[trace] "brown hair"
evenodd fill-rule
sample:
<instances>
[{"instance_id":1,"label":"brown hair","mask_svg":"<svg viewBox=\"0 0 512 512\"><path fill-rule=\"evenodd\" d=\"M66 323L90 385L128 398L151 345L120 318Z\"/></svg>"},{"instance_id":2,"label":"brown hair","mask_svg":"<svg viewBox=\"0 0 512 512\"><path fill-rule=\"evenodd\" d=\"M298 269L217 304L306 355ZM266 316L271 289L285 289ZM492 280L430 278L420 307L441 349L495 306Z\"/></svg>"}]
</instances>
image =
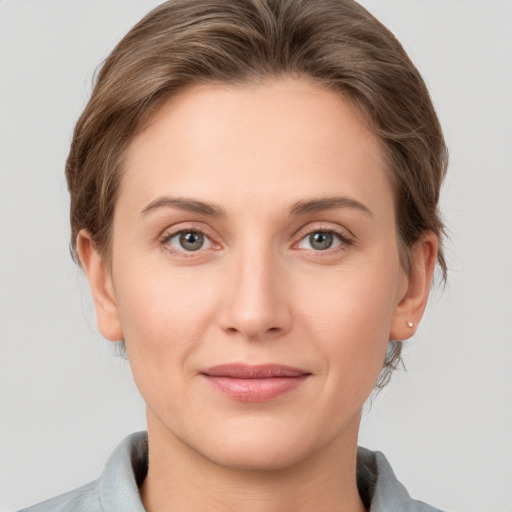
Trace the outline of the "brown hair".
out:
<instances>
[{"instance_id":1,"label":"brown hair","mask_svg":"<svg viewBox=\"0 0 512 512\"><path fill-rule=\"evenodd\" d=\"M172 95L188 86L208 82L242 84L285 75L306 78L341 93L362 113L382 143L387 160L387 168L395 191L398 243L403 267L410 270L412 246L426 230L432 230L439 238L438 264L445 280L446 266L442 245L443 226L438 209L440 187L447 168L447 152L441 128L424 81L394 35L354 0L171 0L157 7L145 17L122 39L103 64L90 99L76 125L66 168L66 172L71 198L71 249L76 261L76 237L81 228L89 231L98 249L108 261L113 215L122 174L123 156L128 145L162 103ZM378 386L384 386L400 359L401 343L391 342Z\"/></svg>"}]
</instances>

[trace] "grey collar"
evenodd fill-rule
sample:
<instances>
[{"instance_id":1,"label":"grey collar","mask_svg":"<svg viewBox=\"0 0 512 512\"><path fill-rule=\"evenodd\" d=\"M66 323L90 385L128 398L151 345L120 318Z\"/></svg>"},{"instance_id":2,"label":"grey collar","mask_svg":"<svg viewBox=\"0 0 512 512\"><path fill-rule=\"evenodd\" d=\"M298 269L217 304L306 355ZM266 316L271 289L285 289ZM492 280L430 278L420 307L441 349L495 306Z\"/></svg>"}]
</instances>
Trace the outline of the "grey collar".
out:
<instances>
[{"instance_id":1,"label":"grey collar","mask_svg":"<svg viewBox=\"0 0 512 512\"><path fill-rule=\"evenodd\" d=\"M138 488L146 476L148 464L148 444L146 432L139 432L126 437L111 456L99 480L99 496L103 510L107 512L116 512L120 510L127 512L145 512L140 497ZM396 512L400 511L415 512L440 512L439 510L411 498L405 488L396 478L385 456L379 452L373 452L364 448L358 448L357 461L357 484L362 499L369 512Z\"/></svg>"}]
</instances>

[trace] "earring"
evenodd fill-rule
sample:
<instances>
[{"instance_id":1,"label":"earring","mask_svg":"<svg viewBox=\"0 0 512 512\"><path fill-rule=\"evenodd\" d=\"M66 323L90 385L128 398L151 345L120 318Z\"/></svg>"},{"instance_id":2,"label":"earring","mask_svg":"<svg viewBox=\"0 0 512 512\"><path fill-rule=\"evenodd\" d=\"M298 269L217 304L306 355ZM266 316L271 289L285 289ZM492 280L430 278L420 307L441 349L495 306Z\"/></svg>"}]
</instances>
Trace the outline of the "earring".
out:
<instances>
[{"instance_id":1,"label":"earring","mask_svg":"<svg viewBox=\"0 0 512 512\"><path fill-rule=\"evenodd\" d=\"M412 328L414 325L415 324L411 321L406 321L406 323L407 327Z\"/></svg>"}]
</instances>

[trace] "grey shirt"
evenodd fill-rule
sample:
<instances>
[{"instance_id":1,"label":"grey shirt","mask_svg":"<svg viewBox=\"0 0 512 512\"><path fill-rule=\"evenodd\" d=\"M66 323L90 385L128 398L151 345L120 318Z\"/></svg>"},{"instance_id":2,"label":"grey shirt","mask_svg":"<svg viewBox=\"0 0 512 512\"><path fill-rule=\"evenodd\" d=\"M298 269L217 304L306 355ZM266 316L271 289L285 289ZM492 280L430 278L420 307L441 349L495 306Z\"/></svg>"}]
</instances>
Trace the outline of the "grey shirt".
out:
<instances>
[{"instance_id":1,"label":"grey shirt","mask_svg":"<svg viewBox=\"0 0 512 512\"><path fill-rule=\"evenodd\" d=\"M111 456L99 479L77 489L19 512L145 512L138 489L147 474L148 450L147 435L144 431L130 435L124 439ZM396 478L388 462L382 453L359 448L357 462L357 483L362 500L370 512L441 512L424 503L411 499L405 488Z\"/></svg>"}]
</instances>

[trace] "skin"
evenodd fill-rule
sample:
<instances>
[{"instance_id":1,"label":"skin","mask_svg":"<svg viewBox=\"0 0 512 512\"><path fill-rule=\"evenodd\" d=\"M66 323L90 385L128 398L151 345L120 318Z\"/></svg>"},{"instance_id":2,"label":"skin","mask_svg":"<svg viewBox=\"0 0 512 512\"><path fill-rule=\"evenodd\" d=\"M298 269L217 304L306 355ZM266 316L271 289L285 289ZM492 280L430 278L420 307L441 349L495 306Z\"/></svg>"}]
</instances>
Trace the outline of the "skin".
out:
<instances>
[{"instance_id":1,"label":"skin","mask_svg":"<svg viewBox=\"0 0 512 512\"><path fill-rule=\"evenodd\" d=\"M140 493L148 511L242 510L251 511L364 511L355 483L355 458L361 410L380 373L389 339L405 339L411 336L424 313L438 246L434 235L426 232L413 249L414 261L409 276L399 263L393 193L385 168L379 141L349 103L337 94L304 80L290 78L241 87L206 85L189 88L167 102L131 144L114 217L111 262L103 260L86 230L78 235L78 251L93 293L100 332L109 340L124 339L135 380L146 403L150 454L148 474ZM200 376L203 369L232 362L252 364L277 363L303 369L311 374L297 389L263 402L241 402L223 395ZM179 244L179 230L200 231L208 237L202 249L188 252ZM310 233L335 232L332 247L321 251L311 244ZM316 208L296 208L300 202L337 197L336 205L316 204ZM191 203L175 203L175 199L211 203L213 211L192 211Z\"/></svg>"}]
</instances>

